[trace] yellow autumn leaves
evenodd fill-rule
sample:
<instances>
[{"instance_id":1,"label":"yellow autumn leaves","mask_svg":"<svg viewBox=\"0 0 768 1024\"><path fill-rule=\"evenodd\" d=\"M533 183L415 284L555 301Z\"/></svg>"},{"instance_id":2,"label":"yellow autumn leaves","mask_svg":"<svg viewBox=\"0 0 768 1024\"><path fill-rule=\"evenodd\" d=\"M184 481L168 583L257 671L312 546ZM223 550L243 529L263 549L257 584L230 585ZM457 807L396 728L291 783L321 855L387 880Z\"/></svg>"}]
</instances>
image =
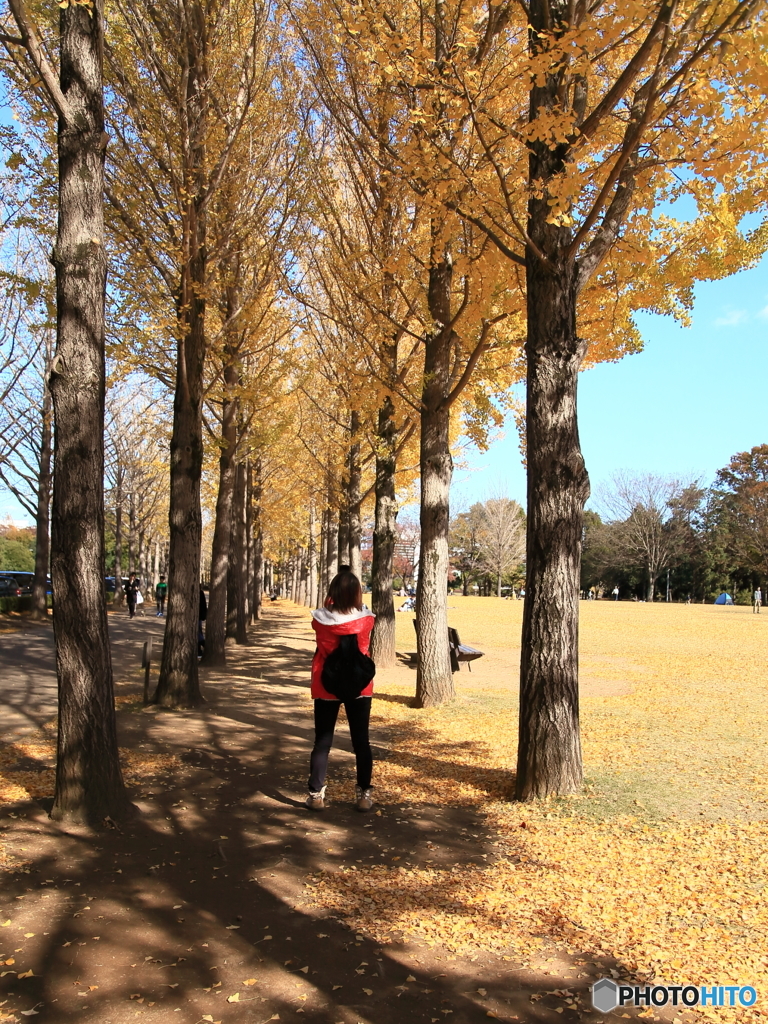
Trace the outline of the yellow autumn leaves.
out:
<instances>
[{"instance_id":1,"label":"yellow autumn leaves","mask_svg":"<svg viewBox=\"0 0 768 1024\"><path fill-rule=\"evenodd\" d=\"M533 965L551 943L587 957L612 957L627 976L695 984L754 984L762 994L768 991L768 908L764 895L768 874L767 718L761 667L768 631L768 618L753 616L750 609L596 602L582 604L582 718L587 786L577 798L521 807L507 800L516 747L515 689L521 604L490 599L450 597L449 621L467 642L485 649L487 656L459 679L457 703L431 712L416 712L390 697L407 694L407 670L401 669L378 683L391 700L374 702L377 726L386 725L392 737L392 755L376 767L377 794L383 803L408 804L417 816L420 804L476 806L479 817L472 853L487 864L427 862L432 850L416 851L409 867L398 863L323 873L310 880L311 899L384 943L402 935L465 955L487 949ZM400 649L409 649L410 616L398 616ZM742 1020L758 1019L751 1010L743 1010Z\"/></svg>"}]
</instances>

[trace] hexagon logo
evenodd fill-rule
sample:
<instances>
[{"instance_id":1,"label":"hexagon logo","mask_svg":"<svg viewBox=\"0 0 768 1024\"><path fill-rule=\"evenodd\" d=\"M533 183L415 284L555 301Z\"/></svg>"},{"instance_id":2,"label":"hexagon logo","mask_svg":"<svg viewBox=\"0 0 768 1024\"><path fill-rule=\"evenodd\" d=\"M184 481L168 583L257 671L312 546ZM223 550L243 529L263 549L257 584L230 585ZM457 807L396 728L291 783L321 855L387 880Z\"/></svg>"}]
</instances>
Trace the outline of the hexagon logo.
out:
<instances>
[{"instance_id":1,"label":"hexagon logo","mask_svg":"<svg viewBox=\"0 0 768 1024\"><path fill-rule=\"evenodd\" d=\"M592 987L592 997L593 1007L600 1012L607 1013L615 1009L618 1004L618 988L613 980L606 978L602 978L595 983Z\"/></svg>"}]
</instances>

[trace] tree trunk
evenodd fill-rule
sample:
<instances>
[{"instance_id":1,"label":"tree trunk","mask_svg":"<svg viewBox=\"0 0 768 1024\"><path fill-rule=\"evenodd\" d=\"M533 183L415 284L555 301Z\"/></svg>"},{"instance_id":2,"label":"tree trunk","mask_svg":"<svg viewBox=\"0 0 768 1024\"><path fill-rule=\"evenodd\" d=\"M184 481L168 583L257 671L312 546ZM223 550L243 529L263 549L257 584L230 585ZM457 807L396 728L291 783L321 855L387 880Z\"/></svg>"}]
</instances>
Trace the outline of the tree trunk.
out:
<instances>
[{"instance_id":1,"label":"tree trunk","mask_svg":"<svg viewBox=\"0 0 768 1024\"><path fill-rule=\"evenodd\" d=\"M235 589L235 634L236 642L241 645L247 643L247 603L246 582L247 578L246 559L246 468L244 463L240 462L237 467L234 510L235 519L233 526L235 557L231 567L230 574L234 575Z\"/></svg>"},{"instance_id":2,"label":"tree trunk","mask_svg":"<svg viewBox=\"0 0 768 1024\"><path fill-rule=\"evenodd\" d=\"M500 566L497 573L497 597L501 599L502 593L502 574Z\"/></svg>"},{"instance_id":3,"label":"tree trunk","mask_svg":"<svg viewBox=\"0 0 768 1024\"><path fill-rule=\"evenodd\" d=\"M160 567L160 544L159 539L155 538L154 545L153 577L152 590L155 590L159 581Z\"/></svg>"},{"instance_id":4,"label":"tree trunk","mask_svg":"<svg viewBox=\"0 0 768 1024\"><path fill-rule=\"evenodd\" d=\"M146 585L148 580L148 547L146 541L146 536L143 528L139 534L139 573L142 588L146 589Z\"/></svg>"},{"instance_id":5,"label":"tree trunk","mask_svg":"<svg viewBox=\"0 0 768 1024\"><path fill-rule=\"evenodd\" d=\"M263 554L263 532L261 510L261 504L263 491L262 478L262 467L261 460L257 459L254 465L254 488L253 497L254 501L253 516L253 540L254 584L252 606L252 615L254 620L262 619L263 609L263 595L265 588L265 568Z\"/></svg>"},{"instance_id":6,"label":"tree trunk","mask_svg":"<svg viewBox=\"0 0 768 1024\"><path fill-rule=\"evenodd\" d=\"M338 550L337 546L338 534L338 523L337 514L334 509L329 509L326 560L326 569L327 577L326 594L329 585L338 571Z\"/></svg>"},{"instance_id":7,"label":"tree trunk","mask_svg":"<svg viewBox=\"0 0 768 1024\"><path fill-rule=\"evenodd\" d=\"M104 590L104 401L105 379L104 322L106 271L103 213L104 130L102 85L103 9L101 0L94 0L92 8L74 4L60 11L61 63L60 84L73 116L74 128L60 118L58 132L59 186L58 234L53 256L56 274L57 318L57 347L49 381L55 413L55 453L51 543L53 584L56 597L54 621L59 707L56 779L52 817L61 821L100 823L108 816L118 820L132 810L120 770L115 721L113 681Z\"/></svg>"},{"instance_id":8,"label":"tree trunk","mask_svg":"<svg viewBox=\"0 0 768 1024\"><path fill-rule=\"evenodd\" d=\"M655 596L655 583L658 573L654 571L656 567L650 564L648 565L649 581L647 599L649 603L653 603ZM734 599L736 592L734 587Z\"/></svg>"},{"instance_id":9,"label":"tree trunk","mask_svg":"<svg viewBox=\"0 0 768 1024\"><path fill-rule=\"evenodd\" d=\"M327 539L330 517L330 509L324 509L321 514L318 556L318 593L316 607L321 606L328 589L328 577L327 554L328 539Z\"/></svg>"},{"instance_id":10,"label":"tree trunk","mask_svg":"<svg viewBox=\"0 0 768 1024\"><path fill-rule=\"evenodd\" d=\"M577 791L582 783L578 693L578 603L583 507L589 493L588 478L579 446L576 397L578 371L583 356L582 345L576 335L576 296L574 276L566 266L557 276L542 269L537 259L530 259L528 271L527 420L528 505L526 558L527 572L522 641L517 797L520 801Z\"/></svg>"},{"instance_id":11,"label":"tree trunk","mask_svg":"<svg viewBox=\"0 0 768 1024\"><path fill-rule=\"evenodd\" d=\"M376 454L375 501L375 518L373 538L373 556L371 576L372 606L376 619L371 645L371 656L379 669L395 665L396 657L395 634L395 614L393 596L393 563L396 534L395 529L397 510L395 484L396 458L396 431L394 417L394 406L388 395L379 411Z\"/></svg>"},{"instance_id":12,"label":"tree trunk","mask_svg":"<svg viewBox=\"0 0 768 1024\"><path fill-rule=\"evenodd\" d=\"M244 499L244 493L242 468L239 464L234 467L234 483L228 551L228 563L230 568L227 574L226 594L227 598L225 628L226 638L237 639L238 633L238 610L239 602L238 569L240 558L240 529L239 524L241 513L241 505Z\"/></svg>"},{"instance_id":13,"label":"tree trunk","mask_svg":"<svg viewBox=\"0 0 768 1024\"><path fill-rule=\"evenodd\" d=\"M206 232L206 94L207 26L205 13L200 3L192 2L185 7L184 36L179 48L186 75L186 118L183 142L185 203L180 230L183 260L179 300L176 379L173 426L170 450L170 545L168 583L168 610L160 674L154 700L163 706L194 707L201 703L197 660L202 526L200 490L203 456L202 427L203 372L206 352L205 311L207 276Z\"/></svg>"},{"instance_id":14,"label":"tree trunk","mask_svg":"<svg viewBox=\"0 0 768 1024\"><path fill-rule=\"evenodd\" d=\"M118 607L123 605L126 597L122 583L123 533L122 527L123 515L123 479L124 473L118 457L116 473L115 544L115 563L114 567L115 583L115 592L114 605Z\"/></svg>"},{"instance_id":15,"label":"tree trunk","mask_svg":"<svg viewBox=\"0 0 768 1024\"><path fill-rule=\"evenodd\" d=\"M247 620L249 625L255 621L254 604L255 569L254 564L254 499L253 466L249 458L246 464L245 552L246 571L245 576L245 586L247 598Z\"/></svg>"},{"instance_id":16,"label":"tree trunk","mask_svg":"<svg viewBox=\"0 0 768 1024\"><path fill-rule=\"evenodd\" d=\"M362 472L360 462L360 445L357 439L360 429L360 419L358 411L353 411L351 418L351 445L349 455L348 499L348 528L349 564L352 572L362 581L361 530L361 482Z\"/></svg>"},{"instance_id":17,"label":"tree trunk","mask_svg":"<svg viewBox=\"0 0 768 1024\"><path fill-rule=\"evenodd\" d=\"M307 603L309 608L313 609L318 607L318 584L317 561L315 505L313 499L310 503L308 534L309 539L308 546L308 588Z\"/></svg>"},{"instance_id":18,"label":"tree trunk","mask_svg":"<svg viewBox=\"0 0 768 1024\"><path fill-rule=\"evenodd\" d=\"M170 534L167 617L160 673L154 701L162 706L195 707L204 701L199 686L197 657L200 579L200 547L202 528L200 485L203 452L201 411L202 389L203 338L202 309L194 316L195 328L179 346L177 368L178 383L174 400L174 415L170 453ZM202 299L195 297L190 300L193 307L202 303ZM189 386L182 385L185 378Z\"/></svg>"},{"instance_id":19,"label":"tree trunk","mask_svg":"<svg viewBox=\"0 0 768 1024\"><path fill-rule=\"evenodd\" d=\"M571 227L551 222L550 196L545 188L533 192L528 204L528 244L526 253L527 331L527 398L526 431L528 486L526 584L522 638L519 732L516 796L520 801L572 793L582 784L578 691L578 629L580 568L584 504L589 494L589 483L579 443L577 417L577 377L586 346L576 332L578 266L568 251L572 241ZM534 55L551 45L552 31L566 31L566 7L556 8L547 0L531 0L529 44ZM537 139L529 144L529 180L550 183L562 174L568 154L567 144L551 147L548 140ZM551 58L549 73L531 85L529 118L534 121L543 109L560 109L560 63Z\"/></svg>"},{"instance_id":20,"label":"tree trunk","mask_svg":"<svg viewBox=\"0 0 768 1024\"><path fill-rule=\"evenodd\" d=\"M452 473L449 433L450 413L445 402L448 392L450 358L453 341L450 310L452 267L450 256L446 255L438 262L434 261L429 273L429 308L434 327L425 344L424 384L422 399L420 456L421 478L421 499L420 514L421 542L417 596L417 644L418 654L416 707L437 706L455 696L448 645L447 601L449 494Z\"/></svg>"},{"instance_id":21,"label":"tree trunk","mask_svg":"<svg viewBox=\"0 0 768 1024\"><path fill-rule=\"evenodd\" d=\"M349 481L345 475L341 482L341 506L339 510L338 521L338 564L349 564L350 560L350 538L349 505L348 497Z\"/></svg>"},{"instance_id":22,"label":"tree trunk","mask_svg":"<svg viewBox=\"0 0 768 1024\"><path fill-rule=\"evenodd\" d=\"M225 647L227 607L227 591L233 499L236 470L234 458L237 441L237 417L239 401L234 393L239 379L238 368L233 361L228 360L223 371L225 395L222 405L222 444L219 462L219 485L212 548L210 587L206 623L205 648L202 663L207 666L220 666L226 663Z\"/></svg>"},{"instance_id":23,"label":"tree trunk","mask_svg":"<svg viewBox=\"0 0 768 1024\"><path fill-rule=\"evenodd\" d=\"M135 491L132 486L129 496L129 513L128 546L128 571L129 575L136 572L136 554L135 550L136 540L136 521L135 498Z\"/></svg>"},{"instance_id":24,"label":"tree trunk","mask_svg":"<svg viewBox=\"0 0 768 1024\"><path fill-rule=\"evenodd\" d=\"M303 545L300 549L300 564L299 585L298 604L306 606L308 602L308 561L306 548Z\"/></svg>"},{"instance_id":25,"label":"tree trunk","mask_svg":"<svg viewBox=\"0 0 768 1024\"><path fill-rule=\"evenodd\" d=\"M52 399L47 383L43 382L42 423L36 509L36 541L35 572L32 595L32 619L47 619L47 578L50 555L50 529L49 525L51 496L52 422Z\"/></svg>"}]
</instances>

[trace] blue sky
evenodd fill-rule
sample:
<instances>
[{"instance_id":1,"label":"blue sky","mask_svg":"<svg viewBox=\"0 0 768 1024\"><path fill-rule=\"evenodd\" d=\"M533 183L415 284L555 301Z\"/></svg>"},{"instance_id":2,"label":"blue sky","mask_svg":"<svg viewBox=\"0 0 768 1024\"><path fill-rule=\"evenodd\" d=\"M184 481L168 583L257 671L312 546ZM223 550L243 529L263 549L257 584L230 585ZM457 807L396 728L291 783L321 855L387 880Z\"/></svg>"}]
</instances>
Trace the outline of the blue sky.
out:
<instances>
[{"instance_id":1,"label":"blue sky","mask_svg":"<svg viewBox=\"0 0 768 1024\"><path fill-rule=\"evenodd\" d=\"M670 318L643 314L637 321L645 342L644 350L615 363L600 365L581 373L578 396L581 444L594 490L617 469L701 478L705 485L711 483L717 470L728 463L731 455L768 441L768 256L757 267L721 281L697 285L692 327L683 328ZM455 505L483 499L502 484L510 496L525 504L525 476L513 423L487 453L466 452L467 469L457 469L454 479Z\"/></svg>"},{"instance_id":2,"label":"blue sky","mask_svg":"<svg viewBox=\"0 0 768 1024\"><path fill-rule=\"evenodd\" d=\"M697 288L692 327L684 329L669 318L645 315L638 320L645 342L644 350L617 363L600 365L582 373L579 387L580 437L594 492L617 469L701 478L705 484L711 483L717 470L728 463L731 456L768 440L768 256L757 267L719 282L701 283ZM468 469L456 468L452 498L454 509L489 496L500 485L524 505L525 473L521 463L515 426L512 422L487 453L465 452ZM0 517L22 518L19 508L4 494L0 492Z\"/></svg>"}]
</instances>

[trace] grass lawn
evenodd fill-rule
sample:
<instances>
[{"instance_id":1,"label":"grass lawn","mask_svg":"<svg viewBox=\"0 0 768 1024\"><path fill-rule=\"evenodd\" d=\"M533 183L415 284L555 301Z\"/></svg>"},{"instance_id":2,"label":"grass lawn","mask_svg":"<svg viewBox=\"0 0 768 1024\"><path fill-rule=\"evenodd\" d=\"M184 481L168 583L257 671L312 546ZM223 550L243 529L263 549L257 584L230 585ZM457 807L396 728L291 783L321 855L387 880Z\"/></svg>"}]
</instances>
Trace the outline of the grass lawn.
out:
<instances>
[{"instance_id":1,"label":"grass lawn","mask_svg":"<svg viewBox=\"0 0 768 1024\"><path fill-rule=\"evenodd\" d=\"M613 955L628 973L678 983L755 984L764 999L768 996L768 782L768 696L765 678L768 614L754 615L750 608L601 602L581 603L581 718L586 784L583 794L538 805L510 804L516 748L517 680L522 603L488 598L449 597L449 622L467 643L487 651L486 657L455 677L458 700L435 710L416 711L405 702L413 692L415 672L403 665L381 676L374 705L376 726L385 729L395 752L376 767L380 799L417 806L438 803L473 805L483 810L489 835L477 866L459 871L379 867L317 876L317 899L340 910L384 943L389 933L403 932L468 955L473 949L512 951L526 961L551 938L584 955ZM412 614L398 614L398 651L415 650Z\"/></svg>"}]
</instances>

